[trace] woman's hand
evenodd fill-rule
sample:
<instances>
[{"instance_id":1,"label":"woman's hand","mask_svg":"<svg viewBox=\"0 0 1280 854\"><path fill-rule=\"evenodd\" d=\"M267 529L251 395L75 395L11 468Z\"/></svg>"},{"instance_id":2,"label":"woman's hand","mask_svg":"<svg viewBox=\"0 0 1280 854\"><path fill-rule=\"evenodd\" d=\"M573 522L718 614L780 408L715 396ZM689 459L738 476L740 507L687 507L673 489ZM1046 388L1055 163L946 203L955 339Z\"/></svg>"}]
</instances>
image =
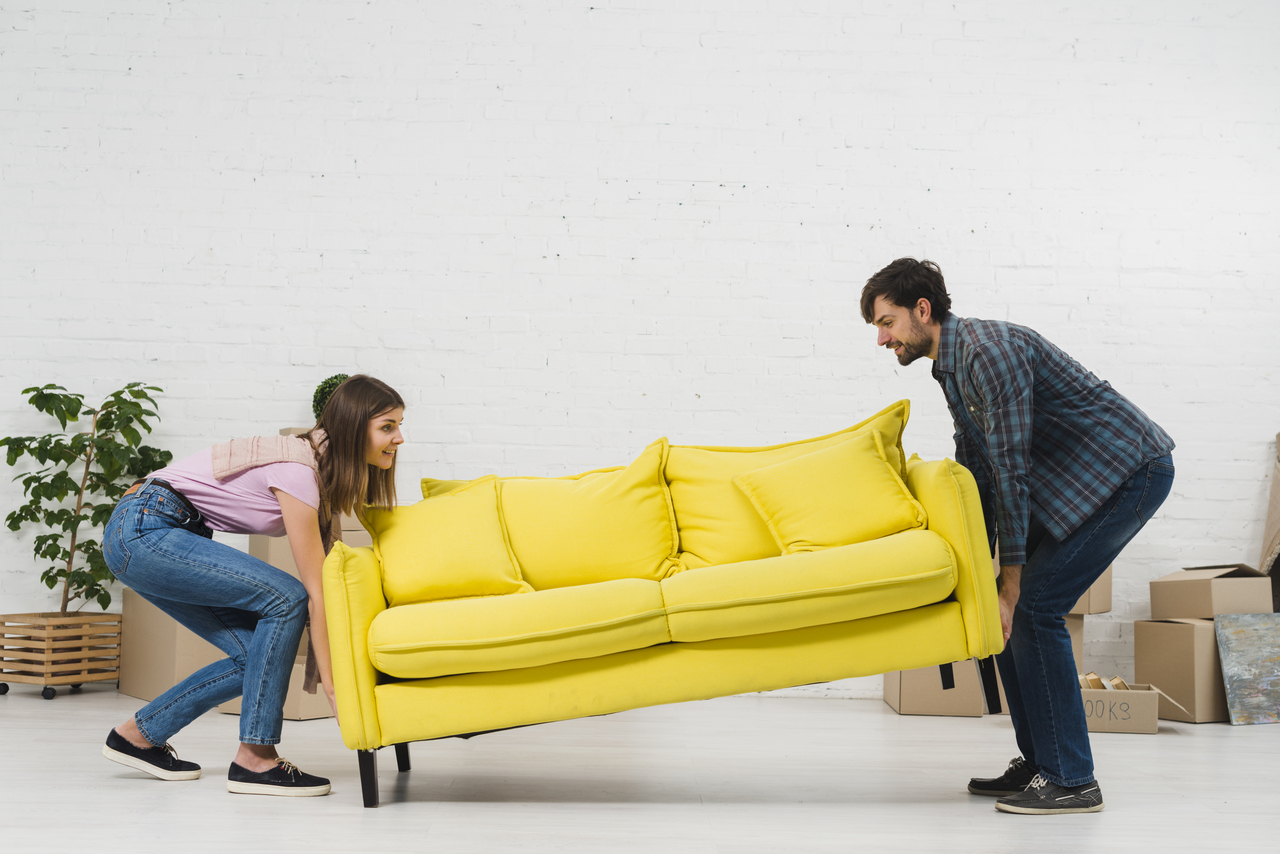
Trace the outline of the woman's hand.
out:
<instances>
[{"instance_id":1,"label":"woman's hand","mask_svg":"<svg viewBox=\"0 0 1280 854\"><path fill-rule=\"evenodd\" d=\"M321 687L331 708L335 721L340 723L338 720L338 715L335 692L331 684L322 684Z\"/></svg>"},{"instance_id":2,"label":"woman's hand","mask_svg":"<svg viewBox=\"0 0 1280 854\"><path fill-rule=\"evenodd\" d=\"M323 590L322 570L325 554L315 509L289 494L273 488L273 492L279 501L291 550L303 584L308 594L309 630L320 682L331 708L337 717Z\"/></svg>"}]
</instances>

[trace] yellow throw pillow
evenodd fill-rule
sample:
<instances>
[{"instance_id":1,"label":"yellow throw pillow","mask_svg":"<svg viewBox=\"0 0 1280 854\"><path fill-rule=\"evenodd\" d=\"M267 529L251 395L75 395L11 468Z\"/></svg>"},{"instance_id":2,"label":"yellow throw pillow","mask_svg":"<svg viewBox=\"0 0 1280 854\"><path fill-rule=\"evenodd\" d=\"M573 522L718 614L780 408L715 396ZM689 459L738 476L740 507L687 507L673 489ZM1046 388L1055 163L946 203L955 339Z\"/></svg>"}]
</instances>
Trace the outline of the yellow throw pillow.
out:
<instances>
[{"instance_id":1,"label":"yellow throw pillow","mask_svg":"<svg viewBox=\"0 0 1280 854\"><path fill-rule=\"evenodd\" d=\"M372 509L366 510L366 526L373 538L374 550L382 566L384 594L390 606L445 599L527 592L532 589L523 580L504 535L499 513L495 475L469 482L444 494L390 510Z\"/></svg>"},{"instance_id":2,"label":"yellow throw pillow","mask_svg":"<svg viewBox=\"0 0 1280 854\"><path fill-rule=\"evenodd\" d=\"M780 551L766 524L746 497L731 481L734 476L805 455L846 441L874 429L884 435L887 455L900 474L905 470L905 457L901 450L901 439L910 411L910 401L903 400L844 430L816 438L766 447L721 447L671 446L665 470L679 528L681 560L689 569L778 556Z\"/></svg>"},{"instance_id":3,"label":"yellow throw pillow","mask_svg":"<svg viewBox=\"0 0 1280 854\"><path fill-rule=\"evenodd\" d=\"M501 510L508 538L525 581L540 590L626 578L661 580L676 563L679 541L670 496L662 471L669 446L664 438L649 445L634 462L623 468L602 469L564 478L513 477L500 479Z\"/></svg>"},{"instance_id":4,"label":"yellow throw pillow","mask_svg":"<svg viewBox=\"0 0 1280 854\"><path fill-rule=\"evenodd\" d=\"M914 499L894 467L886 460L886 449L878 431L870 431L826 449L734 477L732 482L745 494L762 517L782 553L809 552L873 540L913 528L925 527L927 516L922 506Z\"/></svg>"},{"instance_id":5,"label":"yellow throw pillow","mask_svg":"<svg viewBox=\"0 0 1280 854\"><path fill-rule=\"evenodd\" d=\"M420 482L422 497L426 499L443 495L475 482L477 481L451 480L440 480L428 478L422 478Z\"/></svg>"}]
</instances>

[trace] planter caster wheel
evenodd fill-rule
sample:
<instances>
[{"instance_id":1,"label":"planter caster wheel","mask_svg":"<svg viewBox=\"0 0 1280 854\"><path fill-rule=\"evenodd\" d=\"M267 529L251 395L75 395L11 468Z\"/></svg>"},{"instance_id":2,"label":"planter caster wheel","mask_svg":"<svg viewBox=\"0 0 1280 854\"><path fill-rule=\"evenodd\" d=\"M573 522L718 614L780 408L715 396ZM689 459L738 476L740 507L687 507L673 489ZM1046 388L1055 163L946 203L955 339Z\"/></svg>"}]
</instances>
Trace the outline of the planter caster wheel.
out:
<instances>
[{"instance_id":1,"label":"planter caster wheel","mask_svg":"<svg viewBox=\"0 0 1280 854\"><path fill-rule=\"evenodd\" d=\"M52 700L58 695L54 688L45 686L41 693L42 697L46 700Z\"/></svg>"},{"instance_id":2,"label":"planter caster wheel","mask_svg":"<svg viewBox=\"0 0 1280 854\"><path fill-rule=\"evenodd\" d=\"M82 684L72 684L69 688L73 691L80 691L82 687Z\"/></svg>"},{"instance_id":3,"label":"planter caster wheel","mask_svg":"<svg viewBox=\"0 0 1280 854\"><path fill-rule=\"evenodd\" d=\"M9 685L6 683L0 683L0 695L8 694L9 689Z\"/></svg>"}]
</instances>

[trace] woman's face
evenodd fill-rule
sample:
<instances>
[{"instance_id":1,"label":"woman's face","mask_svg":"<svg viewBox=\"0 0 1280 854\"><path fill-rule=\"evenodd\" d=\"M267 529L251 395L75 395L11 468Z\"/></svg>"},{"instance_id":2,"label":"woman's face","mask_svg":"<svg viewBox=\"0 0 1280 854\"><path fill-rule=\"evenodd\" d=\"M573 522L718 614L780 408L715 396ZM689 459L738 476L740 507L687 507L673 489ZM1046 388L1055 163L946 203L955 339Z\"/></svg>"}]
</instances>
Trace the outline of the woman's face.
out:
<instances>
[{"instance_id":1,"label":"woman's face","mask_svg":"<svg viewBox=\"0 0 1280 854\"><path fill-rule=\"evenodd\" d=\"M366 463L385 470L390 469L394 462L397 449L404 441L400 427L404 417L404 408L397 407L378 414L368 421L368 440L366 452Z\"/></svg>"}]
</instances>

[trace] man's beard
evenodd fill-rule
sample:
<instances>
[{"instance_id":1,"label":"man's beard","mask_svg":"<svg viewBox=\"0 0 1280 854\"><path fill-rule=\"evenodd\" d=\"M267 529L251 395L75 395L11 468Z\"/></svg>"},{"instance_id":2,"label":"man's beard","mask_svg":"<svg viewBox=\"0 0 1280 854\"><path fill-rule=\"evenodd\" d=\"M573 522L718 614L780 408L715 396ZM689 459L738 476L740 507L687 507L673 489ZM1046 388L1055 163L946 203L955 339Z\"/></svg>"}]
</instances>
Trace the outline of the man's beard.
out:
<instances>
[{"instance_id":1,"label":"man's beard","mask_svg":"<svg viewBox=\"0 0 1280 854\"><path fill-rule=\"evenodd\" d=\"M927 356L931 347L932 342L922 324L913 317L911 319L910 339L901 338L898 343L902 345L900 352L896 354L899 365L906 366L923 356Z\"/></svg>"}]
</instances>

